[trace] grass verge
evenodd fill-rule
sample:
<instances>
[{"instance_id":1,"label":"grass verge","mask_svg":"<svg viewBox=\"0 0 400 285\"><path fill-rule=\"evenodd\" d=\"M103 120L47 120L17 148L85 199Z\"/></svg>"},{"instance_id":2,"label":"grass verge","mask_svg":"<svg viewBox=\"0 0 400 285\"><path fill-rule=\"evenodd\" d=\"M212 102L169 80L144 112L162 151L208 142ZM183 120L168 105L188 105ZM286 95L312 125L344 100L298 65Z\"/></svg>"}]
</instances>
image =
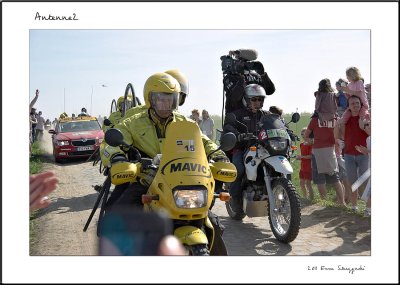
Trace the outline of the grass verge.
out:
<instances>
[{"instance_id":1,"label":"grass verge","mask_svg":"<svg viewBox=\"0 0 400 285\"><path fill-rule=\"evenodd\" d=\"M38 142L34 142L32 145L32 153L29 162L29 171L30 175L38 173L42 171L43 169L43 165L42 156L45 152L40 148L40 144ZM31 213L30 212L29 231L29 242L30 246L32 246L35 239L35 217L36 211L35 211Z\"/></svg>"}]
</instances>

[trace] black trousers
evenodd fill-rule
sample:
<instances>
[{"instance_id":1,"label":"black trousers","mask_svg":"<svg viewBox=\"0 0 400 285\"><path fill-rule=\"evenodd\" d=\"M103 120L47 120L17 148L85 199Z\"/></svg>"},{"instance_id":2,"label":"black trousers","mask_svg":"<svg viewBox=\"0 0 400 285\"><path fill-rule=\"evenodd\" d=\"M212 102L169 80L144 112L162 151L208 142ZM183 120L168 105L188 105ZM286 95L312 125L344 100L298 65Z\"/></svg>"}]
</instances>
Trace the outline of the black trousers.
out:
<instances>
[{"instance_id":1,"label":"black trousers","mask_svg":"<svg viewBox=\"0 0 400 285\"><path fill-rule=\"evenodd\" d=\"M148 188L144 186L139 183L134 183L132 184L127 183L116 186L108 199L106 205L106 211L114 205L123 206L133 206L142 207L143 205L141 201L141 196L146 193Z\"/></svg>"}]
</instances>

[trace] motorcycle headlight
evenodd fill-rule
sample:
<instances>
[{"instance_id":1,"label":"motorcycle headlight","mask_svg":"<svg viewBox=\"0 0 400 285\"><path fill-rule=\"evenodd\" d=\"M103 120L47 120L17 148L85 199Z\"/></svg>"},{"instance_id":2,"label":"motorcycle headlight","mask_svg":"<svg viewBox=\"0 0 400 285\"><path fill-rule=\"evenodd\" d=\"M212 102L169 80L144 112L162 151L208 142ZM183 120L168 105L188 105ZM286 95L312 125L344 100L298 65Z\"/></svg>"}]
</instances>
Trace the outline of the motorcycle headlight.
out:
<instances>
[{"instance_id":1,"label":"motorcycle headlight","mask_svg":"<svg viewBox=\"0 0 400 285\"><path fill-rule=\"evenodd\" d=\"M58 141L56 142L58 146L64 146L69 145L69 141L63 140Z\"/></svg>"},{"instance_id":2,"label":"motorcycle headlight","mask_svg":"<svg viewBox=\"0 0 400 285\"><path fill-rule=\"evenodd\" d=\"M208 194L207 189L198 189L192 190L181 189L173 191L173 195L175 200L175 202L178 208L198 208L205 207L207 203Z\"/></svg>"},{"instance_id":3,"label":"motorcycle headlight","mask_svg":"<svg viewBox=\"0 0 400 285\"><path fill-rule=\"evenodd\" d=\"M269 143L271 147L274 151L282 151L286 149L287 147L287 140L270 140Z\"/></svg>"}]
</instances>

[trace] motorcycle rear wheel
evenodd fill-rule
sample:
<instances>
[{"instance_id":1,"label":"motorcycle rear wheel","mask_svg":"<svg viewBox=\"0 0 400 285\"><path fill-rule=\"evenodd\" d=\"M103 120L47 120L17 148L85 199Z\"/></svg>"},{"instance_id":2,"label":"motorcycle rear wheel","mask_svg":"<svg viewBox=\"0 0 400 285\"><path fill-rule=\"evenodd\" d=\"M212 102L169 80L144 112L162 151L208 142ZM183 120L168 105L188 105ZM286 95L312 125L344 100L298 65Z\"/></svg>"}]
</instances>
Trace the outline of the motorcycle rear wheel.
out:
<instances>
[{"instance_id":1,"label":"motorcycle rear wheel","mask_svg":"<svg viewBox=\"0 0 400 285\"><path fill-rule=\"evenodd\" d=\"M300 200L295 188L292 183L292 182L284 178L280 178L272 181L272 191L275 196L271 198L275 199L276 209L270 209L270 203L268 203L268 217L270 226L273 233L277 240L286 243L290 243L297 237L300 227L301 221Z\"/></svg>"},{"instance_id":2,"label":"motorcycle rear wheel","mask_svg":"<svg viewBox=\"0 0 400 285\"><path fill-rule=\"evenodd\" d=\"M210 252L207 245L205 244L197 244L193 245L188 245L184 246L188 249L189 253L189 255L194 256L209 256L210 254Z\"/></svg>"}]
</instances>

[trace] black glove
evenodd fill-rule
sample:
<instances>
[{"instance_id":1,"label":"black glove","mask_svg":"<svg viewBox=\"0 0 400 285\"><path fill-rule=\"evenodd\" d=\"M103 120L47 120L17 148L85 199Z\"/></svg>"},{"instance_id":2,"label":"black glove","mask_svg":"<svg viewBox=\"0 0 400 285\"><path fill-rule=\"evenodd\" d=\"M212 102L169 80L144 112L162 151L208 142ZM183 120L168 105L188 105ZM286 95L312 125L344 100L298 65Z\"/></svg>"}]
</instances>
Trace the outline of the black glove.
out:
<instances>
[{"instance_id":1,"label":"black glove","mask_svg":"<svg viewBox=\"0 0 400 285\"><path fill-rule=\"evenodd\" d=\"M116 155L112 157L111 162L111 164L113 164L117 162L125 162L129 160L123 155L121 154L116 154Z\"/></svg>"},{"instance_id":2,"label":"black glove","mask_svg":"<svg viewBox=\"0 0 400 285\"><path fill-rule=\"evenodd\" d=\"M262 82L262 86L263 86L265 90L267 95L272 95L275 91L275 87L273 82L272 81L269 77L267 73L263 73L261 76Z\"/></svg>"},{"instance_id":3,"label":"black glove","mask_svg":"<svg viewBox=\"0 0 400 285\"><path fill-rule=\"evenodd\" d=\"M219 162L217 161L226 162L230 162L229 158L227 156L223 155L219 155L211 159L215 162Z\"/></svg>"},{"instance_id":4,"label":"black glove","mask_svg":"<svg viewBox=\"0 0 400 285\"><path fill-rule=\"evenodd\" d=\"M264 68L262 63L258 61L254 61L253 64L253 68L257 73L261 75L264 74Z\"/></svg>"}]
</instances>

